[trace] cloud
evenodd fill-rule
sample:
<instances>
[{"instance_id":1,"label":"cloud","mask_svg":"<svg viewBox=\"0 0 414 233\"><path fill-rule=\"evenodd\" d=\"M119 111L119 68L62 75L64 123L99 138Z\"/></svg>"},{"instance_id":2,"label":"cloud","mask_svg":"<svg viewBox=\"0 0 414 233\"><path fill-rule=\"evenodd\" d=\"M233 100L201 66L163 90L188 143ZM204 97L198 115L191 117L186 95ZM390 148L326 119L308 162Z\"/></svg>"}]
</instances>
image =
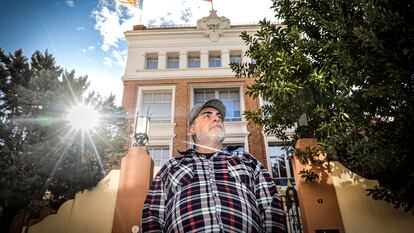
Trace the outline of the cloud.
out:
<instances>
[{"instance_id":1,"label":"cloud","mask_svg":"<svg viewBox=\"0 0 414 233\"><path fill-rule=\"evenodd\" d=\"M116 1L108 1L100 0L97 8L92 11L92 16L95 20L95 24L94 28L98 31L101 37L102 41L100 49L105 52L105 58L104 56L103 64L110 67L114 66L118 66L125 69L127 51L125 48L125 43L124 32L127 31L132 30L134 24L138 24L141 10L135 7L128 5L121 5Z\"/></svg>"},{"instance_id":2,"label":"cloud","mask_svg":"<svg viewBox=\"0 0 414 233\"><path fill-rule=\"evenodd\" d=\"M112 48L118 48L120 42L124 41L124 31L132 30L133 26L139 22L139 18L140 10L131 6L127 5L119 5L116 0L112 3L101 0L97 10L96 8L92 13L92 15L95 20L95 29L99 31L103 41L101 49L106 52Z\"/></svg>"},{"instance_id":3,"label":"cloud","mask_svg":"<svg viewBox=\"0 0 414 233\"><path fill-rule=\"evenodd\" d=\"M91 45L89 45L86 49L84 48L80 50L84 53L85 53L89 51L91 51L95 49L95 46Z\"/></svg>"},{"instance_id":4,"label":"cloud","mask_svg":"<svg viewBox=\"0 0 414 233\"><path fill-rule=\"evenodd\" d=\"M114 76L113 74L109 73L104 70L97 71L95 70L89 70L88 72L87 70L88 76L88 81L90 81L90 85L88 89L88 91L95 91L104 97L108 97L111 93L116 95L116 102L119 106L121 104L123 92L123 84L119 76Z\"/></svg>"},{"instance_id":5,"label":"cloud","mask_svg":"<svg viewBox=\"0 0 414 233\"><path fill-rule=\"evenodd\" d=\"M98 12L96 11L93 13L95 17L96 20L95 29L99 31L101 36L103 40L102 47L101 47L104 52L108 51L111 46L114 47L118 47L118 44L117 46L118 41L122 39L121 34L122 36L122 32L120 28L119 20L119 16L115 13L110 11L107 7L103 7L101 11Z\"/></svg>"},{"instance_id":6,"label":"cloud","mask_svg":"<svg viewBox=\"0 0 414 233\"><path fill-rule=\"evenodd\" d=\"M109 57L104 57L104 61L103 64L107 66L112 67L113 62L111 58Z\"/></svg>"},{"instance_id":7,"label":"cloud","mask_svg":"<svg viewBox=\"0 0 414 233\"><path fill-rule=\"evenodd\" d=\"M96 9L92 10L92 16L95 20L95 24L94 28L100 33L102 40L101 49L113 56L117 64L124 64L125 62L120 58L124 52L120 51L121 43L124 43L124 32L127 31L132 30L133 26L140 23L141 11L138 7L134 7L130 5L120 4L116 1L110 1L100 0ZM156 2L159 6L160 14L155 18L148 19L152 24L167 25L173 25L178 23L174 19L177 15L170 12L174 5L177 6L177 1L174 3L169 3L169 5L161 4L161 2ZM188 22L192 14L190 8L187 7L179 13L178 20L181 16L181 23ZM152 2L148 1L148 7L151 7ZM180 1L179 5L185 4L185 1Z\"/></svg>"},{"instance_id":8,"label":"cloud","mask_svg":"<svg viewBox=\"0 0 414 233\"><path fill-rule=\"evenodd\" d=\"M74 7L75 3L75 1L73 0L65 0L66 5L70 7Z\"/></svg>"},{"instance_id":9,"label":"cloud","mask_svg":"<svg viewBox=\"0 0 414 233\"><path fill-rule=\"evenodd\" d=\"M85 31L85 28L82 26L77 26L76 29L78 31Z\"/></svg>"},{"instance_id":10,"label":"cloud","mask_svg":"<svg viewBox=\"0 0 414 233\"><path fill-rule=\"evenodd\" d=\"M131 30L135 24L153 25L169 25L188 24L195 25L197 20L208 15L211 8L211 3L206 1L182 0L157 0L145 1L142 10L137 7L134 7L128 4L121 4L117 1L99 0L97 6L92 12L92 16L95 20L95 24L94 28L100 33L102 40L101 50L111 53L110 49L119 49L120 43L124 43L124 32ZM225 16L235 23L242 23L257 22L265 17L273 16L274 12L270 10L271 0L258 0L253 3L251 1L229 0L224 1L218 1L215 7L219 16ZM234 6L241 8L235 11ZM267 8L267 12L262 11Z\"/></svg>"},{"instance_id":11,"label":"cloud","mask_svg":"<svg viewBox=\"0 0 414 233\"><path fill-rule=\"evenodd\" d=\"M125 50L120 51L114 50L113 49L112 54L115 61L114 62L114 63L119 66L123 68L124 68L126 64L127 52L129 51Z\"/></svg>"},{"instance_id":12,"label":"cloud","mask_svg":"<svg viewBox=\"0 0 414 233\"><path fill-rule=\"evenodd\" d=\"M106 66L111 67L114 65L116 65L122 68L124 68L126 64L127 52L127 50L117 51L119 50L112 50L111 54L111 58L110 56L105 56L104 59L103 64Z\"/></svg>"},{"instance_id":13,"label":"cloud","mask_svg":"<svg viewBox=\"0 0 414 233\"><path fill-rule=\"evenodd\" d=\"M142 22L143 24L162 25L174 25L178 24L189 23L193 15L191 6L184 0L175 0L166 2L158 0L146 2L143 11L137 7L134 7L128 4L121 4L117 1L112 1L100 0L96 9L92 10L92 16L95 20L95 24L94 28L99 32L102 38L102 42L101 49L105 52L109 52L113 49L118 49L120 45L124 40L124 32L127 31L132 30L133 26ZM145 21L141 21L141 13L146 16ZM154 7L156 7L156 11L152 11ZM151 16L156 15L156 18Z\"/></svg>"}]
</instances>

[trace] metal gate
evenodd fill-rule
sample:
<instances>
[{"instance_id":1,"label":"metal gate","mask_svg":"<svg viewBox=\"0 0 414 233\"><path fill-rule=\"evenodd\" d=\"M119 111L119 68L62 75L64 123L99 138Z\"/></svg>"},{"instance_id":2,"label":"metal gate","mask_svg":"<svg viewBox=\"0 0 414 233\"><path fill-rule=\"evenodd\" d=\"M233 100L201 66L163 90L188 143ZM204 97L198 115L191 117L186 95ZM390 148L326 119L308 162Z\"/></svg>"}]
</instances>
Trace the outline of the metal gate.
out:
<instances>
[{"instance_id":1,"label":"metal gate","mask_svg":"<svg viewBox=\"0 0 414 233\"><path fill-rule=\"evenodd\" d=\"M292 233L303 233L303 226L300 213L299 201L298 199L297 192L293 186L288 186L284 192L282 192L283 202L287 225L287 232Z\"/></svg>"}]
</instances>

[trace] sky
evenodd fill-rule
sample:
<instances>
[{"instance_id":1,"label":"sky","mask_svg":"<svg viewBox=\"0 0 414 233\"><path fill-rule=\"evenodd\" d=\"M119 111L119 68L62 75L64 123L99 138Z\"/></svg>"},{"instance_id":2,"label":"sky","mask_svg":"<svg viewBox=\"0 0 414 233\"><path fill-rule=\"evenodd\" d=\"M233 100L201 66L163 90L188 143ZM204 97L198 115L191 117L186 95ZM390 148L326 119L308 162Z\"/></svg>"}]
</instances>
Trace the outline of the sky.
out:
<instances>
[{"instance_id":1,"label":"sky","mask_svg":"<svg viewBox=\"0 0 414 233\"><path fill-rule=\"evenodd\" d=\"M204 0L143 0L142 8L120 3L115 0L0 0L0 48L7 53L22 49L25 56L29 58L37 50L43 52L47 49L55 58L58 65L69 71L74 69L77 77L87 75L90 82L89 91L96 91L106 98L110 93L115 94L117 104L121 105L123 89L122 78L124 73L127 53L127 46L124 36L124 32L132 30L133 25L141 24L148 25L195 25L197 20L208 15L211 8L211 3ZM231 20L231 24L255 23L264 18L275 21L274 12L271 8L272 0L213 0L214 8L219 16L224 16Z\"/></svg>"}]
</instances>

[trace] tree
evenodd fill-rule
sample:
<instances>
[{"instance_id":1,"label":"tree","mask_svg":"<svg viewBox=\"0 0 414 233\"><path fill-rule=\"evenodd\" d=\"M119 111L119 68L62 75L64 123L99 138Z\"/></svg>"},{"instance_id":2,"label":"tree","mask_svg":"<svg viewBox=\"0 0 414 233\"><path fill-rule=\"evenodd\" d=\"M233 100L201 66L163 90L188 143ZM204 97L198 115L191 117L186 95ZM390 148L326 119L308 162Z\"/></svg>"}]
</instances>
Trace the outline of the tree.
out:
<instances>
[{"instance_id":1,"label":"tree","mask_svg":"<svg viewBox=\"0 0 414 233\"><path fill-rule=\"evenodd\" d=\"M246 93L255 98L262 97L267 103L259 111L245 111L246 117L263 126L265 131L286 139L283 130L294 125L301 116L308 122L296 130L296 137L317 137L320 146L327 152L330 159L339 161L354 172L367 178L379 180L379 186L367 191L375 199L380 199L414 213L414 153L413 149L414 91L414 28L411 23L414 17L414 5L409 1L386 0L372 1L361 0L357 1L306 1L276 0L273 6L277 17L284 21L282 25L276 25L265 19L259 23L262 28L253 36L244 32L241 36L248 46L246 54L252 58L252 62L243 64L231 64L238 77L254 77L255 81Z\"/></svg>"},{"instance_id":2,"label":"tree","mask_svg":"<svg viewBox=\"0 0 414 233\"><path fill-rule=\"evenodd\" d=\"M54 56L47 52L43 53L36 51L28 62L21 50L7 56L0 48L0 119L1 123L0 134L0 204L1 210L0 217L1 229L8 229L12 219L16 214L22 212L26 213L32 218L39 217L43 206L39 205L46 196L56 209L64 200L73 198L77 192L94 187L110 169L111 162L119 160L126 152L128 127L126 113L122 108L115 105L115 95L104 98L93 92L85 95L89 84L86 76L75 78L75 71L67 72L55 64ZM68 108L80 103L84 103L95 107L102 116L100 125L92 132L72 129L64 117Z\"/></svg>"},{"instance_id":3,"label":"tree","mask_svg":"<svg viewBox=\"0 0 414 233\"><path fill-rule=\"evenodd\" d=\"M1 149L0 166L0 172L1 200L0 204L1 208L0 216L1 220L1 229L8 229L8 226L16 212L15 207L17 202L28 203L28 198L21 197L22 193L27 193L30 183L23 183L26 181L31 181L26 178L32 178L31 174L27 174L25 178L20 171L25 169L16 158L16 151L22 151L21 139L23 135L22 131L10 119L21 115L21 108L18 101L17 91L19 87L27 86L30 79L30 69L26 58L20 49L13 54L6 55L0 49L0 57L1 61L0 70L0 109L1 107L0 116L1 120L0 129L0 145Z\"/></svg>"}]
</instances>

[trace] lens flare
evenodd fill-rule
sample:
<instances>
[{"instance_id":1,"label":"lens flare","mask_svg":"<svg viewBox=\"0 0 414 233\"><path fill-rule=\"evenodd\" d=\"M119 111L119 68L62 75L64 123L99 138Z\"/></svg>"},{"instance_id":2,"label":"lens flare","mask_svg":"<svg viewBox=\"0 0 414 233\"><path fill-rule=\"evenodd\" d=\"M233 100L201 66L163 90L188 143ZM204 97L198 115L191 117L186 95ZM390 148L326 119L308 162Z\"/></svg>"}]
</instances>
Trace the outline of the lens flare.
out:
<instances>
[{"instance_id":1,"label":"lens flare","mask_svg":"<svg viewBox=\"0 0 414 233\"><path fill-rule=\"evenodd\" d=\"M98 112L94 107L90 105L86 105L82 103L75 106L74 106L67 111L66 119L71 125L74 130L76 130L89 131L94 129L98 126L99 120L100 117Z\"/></svg>"}]
</instances>

